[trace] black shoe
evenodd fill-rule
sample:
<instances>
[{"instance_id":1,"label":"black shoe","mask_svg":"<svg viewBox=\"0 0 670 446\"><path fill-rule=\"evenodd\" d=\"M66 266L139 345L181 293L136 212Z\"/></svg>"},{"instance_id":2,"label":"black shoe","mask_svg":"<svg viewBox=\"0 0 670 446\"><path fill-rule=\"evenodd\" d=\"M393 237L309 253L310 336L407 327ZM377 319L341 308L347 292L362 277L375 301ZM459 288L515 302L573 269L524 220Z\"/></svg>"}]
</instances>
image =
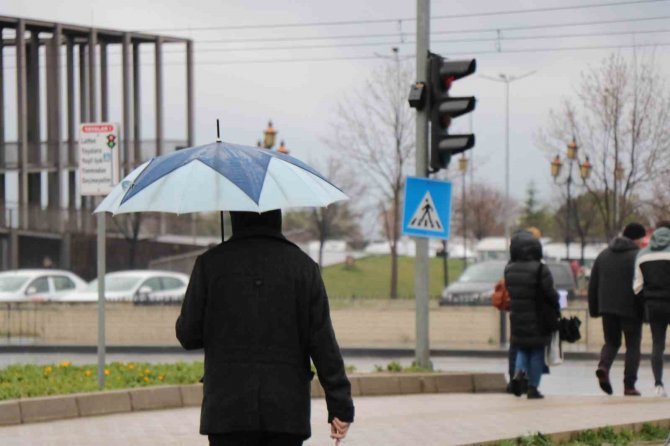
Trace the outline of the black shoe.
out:
<instances>
[{"instance_id":1,"label":"black shoe","mask_svg":"<svg viewBox=\"0 0 670 446\"><path fill-rule=\"evenodd\" d=\"M506 393L511 394L513 394L513 384L511 381L507 384L506 389Z\"/></svg>"},{"instance_id":2,"label":"black shoe","mask_svg":"<svg viewBox=\"0 0 670 446\"><path fill-rule=\"evenodd\" d=\"M523 371L518 371L515 375L511 382L511 388L512 392L515 396L520 397L523 393L524 381L528 382Z\"/></svg>"},{"instance_id":3,"label":"black shoe","mask_svg":"<svg viewBox=\"0 0 670 446\"><path fill-rule=\"evenodd\" d=\"M598 368L595 373L598 379L599 385L602 390L608 395L612 395L613 391L610 381L608 371L602 368Z\"/></svg>"},{"instance_id":4,"label":"black shoe","mask_svg":"<svg viewBox=\"0 0 670 446\"><path fill-rule=\"evenodd\" d=\"M530 399L543 399L544 395L540 393L537 387L533 386L528 386L527 398Z\"/></svg>"}]
</instances>

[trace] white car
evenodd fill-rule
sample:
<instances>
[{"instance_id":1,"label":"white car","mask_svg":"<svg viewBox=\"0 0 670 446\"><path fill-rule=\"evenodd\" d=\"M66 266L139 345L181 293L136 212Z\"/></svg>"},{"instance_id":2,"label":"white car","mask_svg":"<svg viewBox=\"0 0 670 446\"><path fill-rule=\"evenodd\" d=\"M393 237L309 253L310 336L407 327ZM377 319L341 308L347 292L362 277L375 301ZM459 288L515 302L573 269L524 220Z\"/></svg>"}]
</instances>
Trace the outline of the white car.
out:
<instances>
[{"instance_id":1,"label":"white car","mask_svg":"<svg viewBox=\"0 0 670 446\"><path fill-rule=\"evenodd\" d=\"M5 271L0 273L0 302L16 302L56 300L70 293L84 290L87 285L85 281L75 274L65 270L47 269L21 269Z\"/></svg>"},{"instance_id":2,"label":"white car","mask_svg":"<svg viewBox=\"0 0 670 446\"><path fill-rule=\"evenodd\" d=\"M140 304L179 302L183 300L189 280L188 275L169 271L147 270L129 270L105 274L105 296L107 301L130 301ZM85 290L66 295L57 300L65 302L93 302L98 300L98 279L90 282Z\"/></svg>"}]
</instances>

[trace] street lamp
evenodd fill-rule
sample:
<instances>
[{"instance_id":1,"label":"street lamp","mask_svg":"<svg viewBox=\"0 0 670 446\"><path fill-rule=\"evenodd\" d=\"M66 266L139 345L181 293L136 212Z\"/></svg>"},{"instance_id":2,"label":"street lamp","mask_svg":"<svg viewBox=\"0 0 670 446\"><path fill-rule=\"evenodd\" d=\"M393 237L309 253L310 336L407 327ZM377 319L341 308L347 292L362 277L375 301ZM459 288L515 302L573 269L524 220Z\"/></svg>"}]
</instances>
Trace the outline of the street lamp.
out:
<instances>
[{"instance_id":1,"label":"street lamp","mask_svg":"<svg viewBox=\"0 0 670 446\"><path fill-rule=\"evenodd\" d=\"M506 105L506 119L505 142L505 202L503 208L504 227L505 232L506 246L509 247L509 239L510 235L509 224L509 211L508 207L509 199L510 180L509 131L509 93L510 83L527 77L535 73L535 71L532 71L519 76L512 76L502 73L495 77L480 75L484 78L493 81L505 83Z\"/></svg>"},{"instance_id":2,"label":"street lamp","mask_svg":"<svg viewBox=\"0 0 670 446\"><path fill-rule=\"evenodd\" d=\"M268 123L268 126L264 132L263 148L268 149L272 149L275 143L276 134L278 133L273 127L271 119Z\"/></svg>"},{"instance_id":3,"label":"street lamp","mask_svg":"<svg viewBox=\"0 0 670 446\"><path fill-rule=\"evenodd\" d=\"M575 160L579 167L579 174L584 182L589 178L592 167L588 157L580 164L578 157L578 146L574 138L567 145L566 157L568 161L568 175L565 182L567 189L566 218L566 234L565 238L566 250L566 259L570 260L570 233L571 211L572 206L571 193L573 180L572 173L572 167ZM555 183L562 172L563 163L558 153L550 163L551 173Z\"/></svg>"},{"instance_id":4,"label":"street lamp","mask_svg":"<svg viewBox=\"0 0 670 446\"><path fill-rule=\"evenodd\" d=\"M277 151L283 154L289 155L289 151L286 146L284 141L282 140L279 147L278 147Z\"/></svg>"},{"instance_id":5,"label":"street lamp","mask_svg":"<svg viewBox=\"0 0 670 446\"><path fill-rule=\"evenodd\" d=\"M459 170L462 174L462 200L461 204L462 210L462 223L463 245L463 269L467 268L467 256L466 252L467 244L467 233L466 202L466 176L468 165L468 160L463 153L458 164Z\"/></svg>"}]
</instances>

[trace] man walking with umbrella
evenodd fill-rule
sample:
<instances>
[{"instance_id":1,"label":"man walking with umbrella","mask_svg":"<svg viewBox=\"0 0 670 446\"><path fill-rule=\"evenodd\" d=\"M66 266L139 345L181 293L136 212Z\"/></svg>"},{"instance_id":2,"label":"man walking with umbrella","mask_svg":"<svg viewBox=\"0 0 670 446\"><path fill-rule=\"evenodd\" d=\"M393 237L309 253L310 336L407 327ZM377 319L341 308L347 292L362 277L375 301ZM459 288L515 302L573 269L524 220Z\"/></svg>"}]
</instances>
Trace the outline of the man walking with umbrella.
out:
<instances>
[{"instance_id":1,"label":"man walking with umbrella","mask_svg":"<svg viewBox=\"0 0 670 446\"><path fill-rule=\"evenodd\" d=\"M233 235L228 241L209 250L197 258L176 327L177 338L185 349L205 349L205 369L200 433L209 436L210 445L270 445L277 446L301 445L310 435L310 384L313 374L310 369L310 358L314 362L320 382L325 390L331 436L338 444L346 435L354 414L350 383L346 376L343 362L331 322L327 297L318 266L305 254L281 235L281 212L276 210L263 213L247 212L231 212Z\"/></svg>"}]
</instances>

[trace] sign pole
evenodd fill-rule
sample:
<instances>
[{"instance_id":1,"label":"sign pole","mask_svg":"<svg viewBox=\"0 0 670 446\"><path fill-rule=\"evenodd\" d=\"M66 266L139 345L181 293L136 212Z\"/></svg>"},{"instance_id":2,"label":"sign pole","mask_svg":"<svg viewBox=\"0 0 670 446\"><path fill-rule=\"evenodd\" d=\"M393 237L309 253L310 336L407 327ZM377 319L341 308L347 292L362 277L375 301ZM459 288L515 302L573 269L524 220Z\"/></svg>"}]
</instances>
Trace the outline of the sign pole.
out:
<instances>
[{"instance_id":1,"label":"sign pole","mask_svg":"<svg viewBox=\"0 0 670 446\"><path fill-rule=\"evenodd\" d=\"M114 123L81 123L79 133L79 167L80 189L82 196L103 196L110 193L119 180L119 125ZM98 340L97 344L98 364L97 371L99 388L103 389L105 385L106 342L105 337L105 283L106 261L106 217L103 211L97 215L97 269L98 291Z\"/></svg>"},{"instance_id":2,"label":"sign pole","mask_svg":"<svg viewBox=\"0 0 670 446\"><path fill-rule=\"evenodd\" d=\"M428 238L414 238L416 248L415 267L416 330L415 362L421 368L432 369L429 352L429 287ZM417 0L416 70L417 74L417 82L427 83L427 62L429 47L430 17L430 0ZM428 131L428 106L416 112L416 177L427 177Z\"/></svg>"},{"instance_id":3,"label":"sign pole","mask_svg":"<svg viewBox=\"0 0 670 446\"><path fill-rule=\"evenodd\" d=\"M106 216L104 212L97 214L97 262L98 296L98 343L97 347L98 361L98 381L100 389L104 389L105 383L105 375L104 373L106 360L105 355L106 351L105 344L105 282L106 260Z\"/></svg>"}]
</instances>

